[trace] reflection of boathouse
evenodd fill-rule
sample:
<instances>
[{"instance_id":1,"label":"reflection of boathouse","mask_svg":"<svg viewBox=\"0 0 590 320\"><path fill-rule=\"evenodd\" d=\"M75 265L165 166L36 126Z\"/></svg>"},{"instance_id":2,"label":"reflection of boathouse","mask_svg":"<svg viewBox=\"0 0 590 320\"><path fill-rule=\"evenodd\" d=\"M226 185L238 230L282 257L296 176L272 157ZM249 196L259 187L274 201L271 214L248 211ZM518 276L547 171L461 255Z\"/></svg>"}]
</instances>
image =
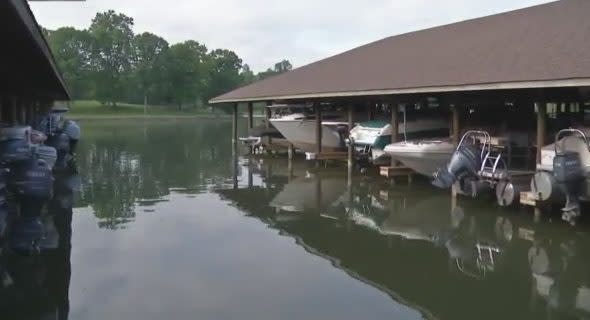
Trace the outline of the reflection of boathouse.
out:
<instances>
[{"instance_id":1,"label":"reflection of boathouse","mask_svg":"<svg viewBox=\"0 0 590 320\"><path fill-rule=\"evenodd\" d=\"M260 182L234 189L217 190L221 197L251 217L258 219L270 228L279 230L279 235L294 238L296 243L310 253L326 259L352 277L388 294L396 301L420 311L425 318L438 319L544 319L567 315L588 316L588 298L588 237L566 233L565 226L552 224L533 224L530 218L511 214L504 215L493 210L483 210L470 201L453 206L450 198L443 193L425 194L414 194L408 189L387 199L379 198L379 192L354 188L352 196L342 203L335 201L331 207L310 208L296 215L288 216L272 207L273 199L292 183L301 183L295 179L267 186L265 180L277 178L260 175L265 171L263 165L255 169L252 179ZM316 177L322 178L321 169ZM312 198L323 196L321 192ZM305 199L292 199L296 202Z\"/></svg>"}]
</instances>

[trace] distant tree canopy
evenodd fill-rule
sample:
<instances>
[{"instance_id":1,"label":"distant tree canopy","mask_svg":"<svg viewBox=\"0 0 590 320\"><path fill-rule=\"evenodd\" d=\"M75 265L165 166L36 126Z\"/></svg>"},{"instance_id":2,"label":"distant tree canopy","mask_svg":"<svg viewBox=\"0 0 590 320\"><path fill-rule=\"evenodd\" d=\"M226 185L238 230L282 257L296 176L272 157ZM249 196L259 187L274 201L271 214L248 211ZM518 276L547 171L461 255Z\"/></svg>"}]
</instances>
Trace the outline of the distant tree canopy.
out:
<instances>
[{"instance_id":1,"label":"distant tree canopy","mask_svg":"<svg viewBox=\"0 0 590 320\"><path fill-rule=\"evenodd\" d=\"M258 79L263 79L282 73L292 70L292 66L290 62L287 60L282 60L282 61L275 64L273 69L270 68L265 71L258 74Z\"/></svg>"},{"instance_id":2,"label":"distant tree canopy","mask_svg":"<svg viewBox=\"0 0 590 320\"><path fill-rule=\"evenodd\" d=\"M106 105L116 106L117 102L136 103L144 103L175 106L181 108L185 105L196 106L206 104L209 99L237 87L293 69L288 59L277 63L274 67L256 75L235 52L227 49L219 49L209 50L204 44L191 40L171 45L163 38L148 32L137 34L133 32L134 20L130 17L111 10L96 15L88 29L78 30L72 27L63 27L56 30L43 30L63 76L74 99L95 99Z\"/></svg>"}]
</instances>

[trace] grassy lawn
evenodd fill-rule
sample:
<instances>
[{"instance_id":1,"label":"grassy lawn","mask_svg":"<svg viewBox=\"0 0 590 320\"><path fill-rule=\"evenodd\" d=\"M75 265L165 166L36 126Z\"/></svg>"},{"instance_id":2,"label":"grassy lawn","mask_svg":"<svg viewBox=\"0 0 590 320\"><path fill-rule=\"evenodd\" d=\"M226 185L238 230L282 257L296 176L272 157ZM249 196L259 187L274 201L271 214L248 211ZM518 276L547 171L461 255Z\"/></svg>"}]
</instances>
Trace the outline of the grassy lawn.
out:
<instances>
[{"instance_id":1,"label":"grassy lawn","mask_svg":"<svg viewBox=\"0 0 590 320\"><path fill-rule=\"evenodd\" d=\"M71 110L68 114L75 115L95 115L99 116L130 115L144 115L144 106L135 104L118 103L116 107L102 105L100 102L91 100L77 100L71 102ZM216 110L212 112L205 108L184 107L183 110L179 110L175 107L171 106L148 106L146 110L146 115L168 115L175 116L206 115L213 115L216 113L223 114L222 110Z\"/></svg>"}]
</instances>

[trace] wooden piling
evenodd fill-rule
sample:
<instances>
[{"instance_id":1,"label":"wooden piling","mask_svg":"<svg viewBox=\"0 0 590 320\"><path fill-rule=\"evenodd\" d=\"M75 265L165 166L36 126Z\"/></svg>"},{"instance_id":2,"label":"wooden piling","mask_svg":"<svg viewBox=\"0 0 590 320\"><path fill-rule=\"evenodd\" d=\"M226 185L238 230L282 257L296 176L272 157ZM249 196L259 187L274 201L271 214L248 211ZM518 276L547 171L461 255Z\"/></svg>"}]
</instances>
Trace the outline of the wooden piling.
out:
<instances>
[{"instance_id":1,"label":"wooden piling","mask_svg":"<svg viewBox=\"0 0 590 320\"><path fill-rule=\"evenodd\" d=\"M537 111L537 126L536 149L537 147L536 154L536 163L539 164L541 163L541 150L545 144L546 124L546 118L547 106L546 102L539 102L535 104Z\"/></svg>"},{"instance_id":2,"label":"wooden piling","mask_svg":"<svg viewBox=\"0 0 590 320\"><path fill-rule=\"evenodd\" d=\"M253 120L253 104L252 102L248 102L247 106L248 122L248 130L254 129L252 128L254 127ZM253 154L255 149L254 146L250 146L249 153L252 154Z\"/></svg>"},{"instance_id":3,"label":"wooden piling","mask_svg":"<svg viewBox=\"0 0 590 320\"><path fill-rule=\"evenodd\" d=\"M452 105L450 106L451 112L451 139L453 143L454 146L457 146L459 142L460 138L460 111L458 106L456 105Z\"/></svg>"},{"instance_id":4,"label":"wooden piling","mask_svg":"<svg viewBox=\"0 0 590 320\"><path fill-rule=\"evenodd\" d=\"M348 147L347 162L347 170L348 168L347 175L347 181L350 186L352 183L352 179L354 163L354 146L353 141L349 141ZM351 103L350 105L349 103L347 112L348 114L348 132L349 130L349 133L353 126L354 107Z\"/></svg>"},{"instance_id":5,"label":"wooden piling","mask_svg":"<svg viewBox=\"0 0 590 320\"><path fill-rule=\"evenodd\" d=\"M315 133L316 137L315 141L316 145L316 153L317 155L321 154L322 150L322 118L321 107L319 103L315 103Z\"/></svg>"},{"instance_id":6,"label":"wooden piling","mask_svg":"<svg viewBox=\"0 0 590 320\"><path fill-rule=\"evenodd\" d=\"M26 125L27 123L27 117L26 110L28 106L29 102L27 101L22 101L21 99L21 103L19 107L19 123L22 125Z\"/></svg>"},{"instance_id":7,"label":"wooden piling","mask_svg":"<svg viewBox=\"0 0 590 320\"><path fill-rule=\"evenodd\" d=\"M272 101L268 101L266 102L265 115L265 124L267 129L270 128L270 124L271 112L270 108L267 107L270 107L272 105Z\"/></svg>"},{"instance_id":8,"label":"wooden piling","mask_svg":"<svg viewBox=\"0 0 590 320\"><path fill-rule=\"evenodd\" d=\"M18 124L17 111L17 106L18 102L17 97L13 97L11 102L11 119L12 125L16 125Z\"/></svg>"},{"instance_id":9,"label":"wooden piling","mask_svg":"<svg viewBox=\"0 0 590 320\"><path fill-rule=\"evenodd\" d=\"M266 102L265 113L265 125L266 129L269 129L271 125L270 123L271 115L271 109L269 108L273 103L272 101L268 101ZM270 136L266 136L263 141L265 145L270 147L270 146L272 142L272 138Z\"/></svg>"},{"instance_id":10,"label":"wooden piling","mask_svg":"<svg viewBox=\"0 0 590 320\"><path fill-rule=\"evenodd\" d=\"M238 104L236 103L232 105L233 109L232 120L232 144L234 152L237 151L238 131Z\"/></svg>"},{"instance_id":11,"label":"wooden piling","mask_svg":"<svg viewBox=\"0 0 590 320\"><path fill-rule=\"evenodd\" d=\"M233 106L232 125L232 161L233 169L232 167L233 175L233 189L238 189L238 154L237 150L238 140L238 105L236 102Z\"/></svg>"},{"instance_id":12,"label":"wooden piling","mask_svg":"<svg viewBox=\"0 0 590 320\"><path fill-rule=\"evenodd\" d=\"M317 214L320 215L322 212L322 196L323 198L322 191L322 183L321 179L318 174L318 176L316 176L315 187L315 197L316 195L315 201L315 205L317 210Z\"/></svg>"},{"instance_id":13,"label":"wooden piling","mask_svg":"<svg viewBox=\"0 0 590 320\"><path fill-rule=\"evenodd\" d=\"M248 107L247 113L248 111L248 129L252 129L254 127L253 114L253 104L252 102L248 102L247 109Z\"/></svg>"},{"instance_id":14,"label":"wooden piling","mask_svg":"<svg viewBox=\"0 0 590 320\"><path fill-rule=\"evenodd\" d=\"M395 102L391 104L391 124L392 130L391 143L394 143L399 141L399 113L400 105ZM398 166L398 161L392 158L391 161L391 166L394 167Z\"/></svg>"}]
</instances>

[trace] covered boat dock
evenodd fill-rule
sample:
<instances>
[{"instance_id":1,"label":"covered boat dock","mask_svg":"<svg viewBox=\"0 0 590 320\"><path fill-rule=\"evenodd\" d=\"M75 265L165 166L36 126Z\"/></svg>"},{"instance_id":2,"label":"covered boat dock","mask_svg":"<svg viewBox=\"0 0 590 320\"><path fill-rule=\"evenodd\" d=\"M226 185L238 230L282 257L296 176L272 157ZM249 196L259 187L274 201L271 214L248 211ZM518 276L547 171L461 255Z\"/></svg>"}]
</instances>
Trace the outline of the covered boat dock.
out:
<instances>
[{"instance_id":1,"label":"covered boat dock","mask_svg":"<svg viewBox=\"0 0 590 320\"><path fill-rule=\"evenodd\" d=\"M451 127L450 134L456 142L461 135L461 122L472 108L484 105L497 107L499 112L508 103L520 113L536 114L537 135L535 146L545 146L547 104L576 104L581 115L583 103L588 99L590 90L590 61L586 44L590 31L590 23L586 13L590 11L590 2L582 0L563 0L555 2L386 38L310 64L286 73L242 87L212 99L211 104L232 103L237 113L238 104L247 104L250 120L253 102L280 103L305 103L318 105L325 102L371 109L377 106L385 106L393 111L404 105L414 104L433 99L440 105L440 117L448 117ZM397 112L391 112L392 127L397 128ZM317 118L317 131L321 130L321 114ZM317 151L321 154L321 143L317 143Z\"/></svg>"},{"instance_id":2,"label":"covered boat dock","mask_svg":"<svg viewBox=\"0 0 590 320\"><path fill-rule=\"evenodd\" d=\"M450 140L457 145L463 133L486 124L488 130L517 130L523 132L524 150L522 157L530 177L541 162L541 149L553 141L551 135L561 129L590 124L590 117L586 115L590 107L590 57L587 44L590 34L590 20L586 17L590 10L590 0L562 0L540 5L385 38L261 81L245 86L211 99L211 104L233 104L233 150L237 150L238 106L247 105L250 129L253 125L252 118L253 103L278 104L304 104L315 107L315 143L317 160L331 156L322 151L322 106L331 105L346 111L349 129L355 122L353 110L364 112L371 118L378 112L391 121L392 132L397 132L401 124L398 111L410 107L429 111L448 122ZM408 174L393 158L390 167L381 167L384 174ZM353 147L350 143L347 154L349 178L354 164ZM398 135L392 134L392 142L399 141Z\"/></svg>"},{"instance_id":3,"label":"covered boat dock","mask_svg":"<svg viewBox=\"0 0 590 320\"><path fill-rule=\"evenodd\" d=\"M33 124L37 115L48 110L56 100L69 100L69 94L41 29L28 5L27 1L19 0L8 0L0 2L0 21L2 21L2 28L0 28L0 37L4 42L5 46L0 53L0 69L2 73L0 80L0 121L16 124Z\"/></svg>"}]
</instances>

